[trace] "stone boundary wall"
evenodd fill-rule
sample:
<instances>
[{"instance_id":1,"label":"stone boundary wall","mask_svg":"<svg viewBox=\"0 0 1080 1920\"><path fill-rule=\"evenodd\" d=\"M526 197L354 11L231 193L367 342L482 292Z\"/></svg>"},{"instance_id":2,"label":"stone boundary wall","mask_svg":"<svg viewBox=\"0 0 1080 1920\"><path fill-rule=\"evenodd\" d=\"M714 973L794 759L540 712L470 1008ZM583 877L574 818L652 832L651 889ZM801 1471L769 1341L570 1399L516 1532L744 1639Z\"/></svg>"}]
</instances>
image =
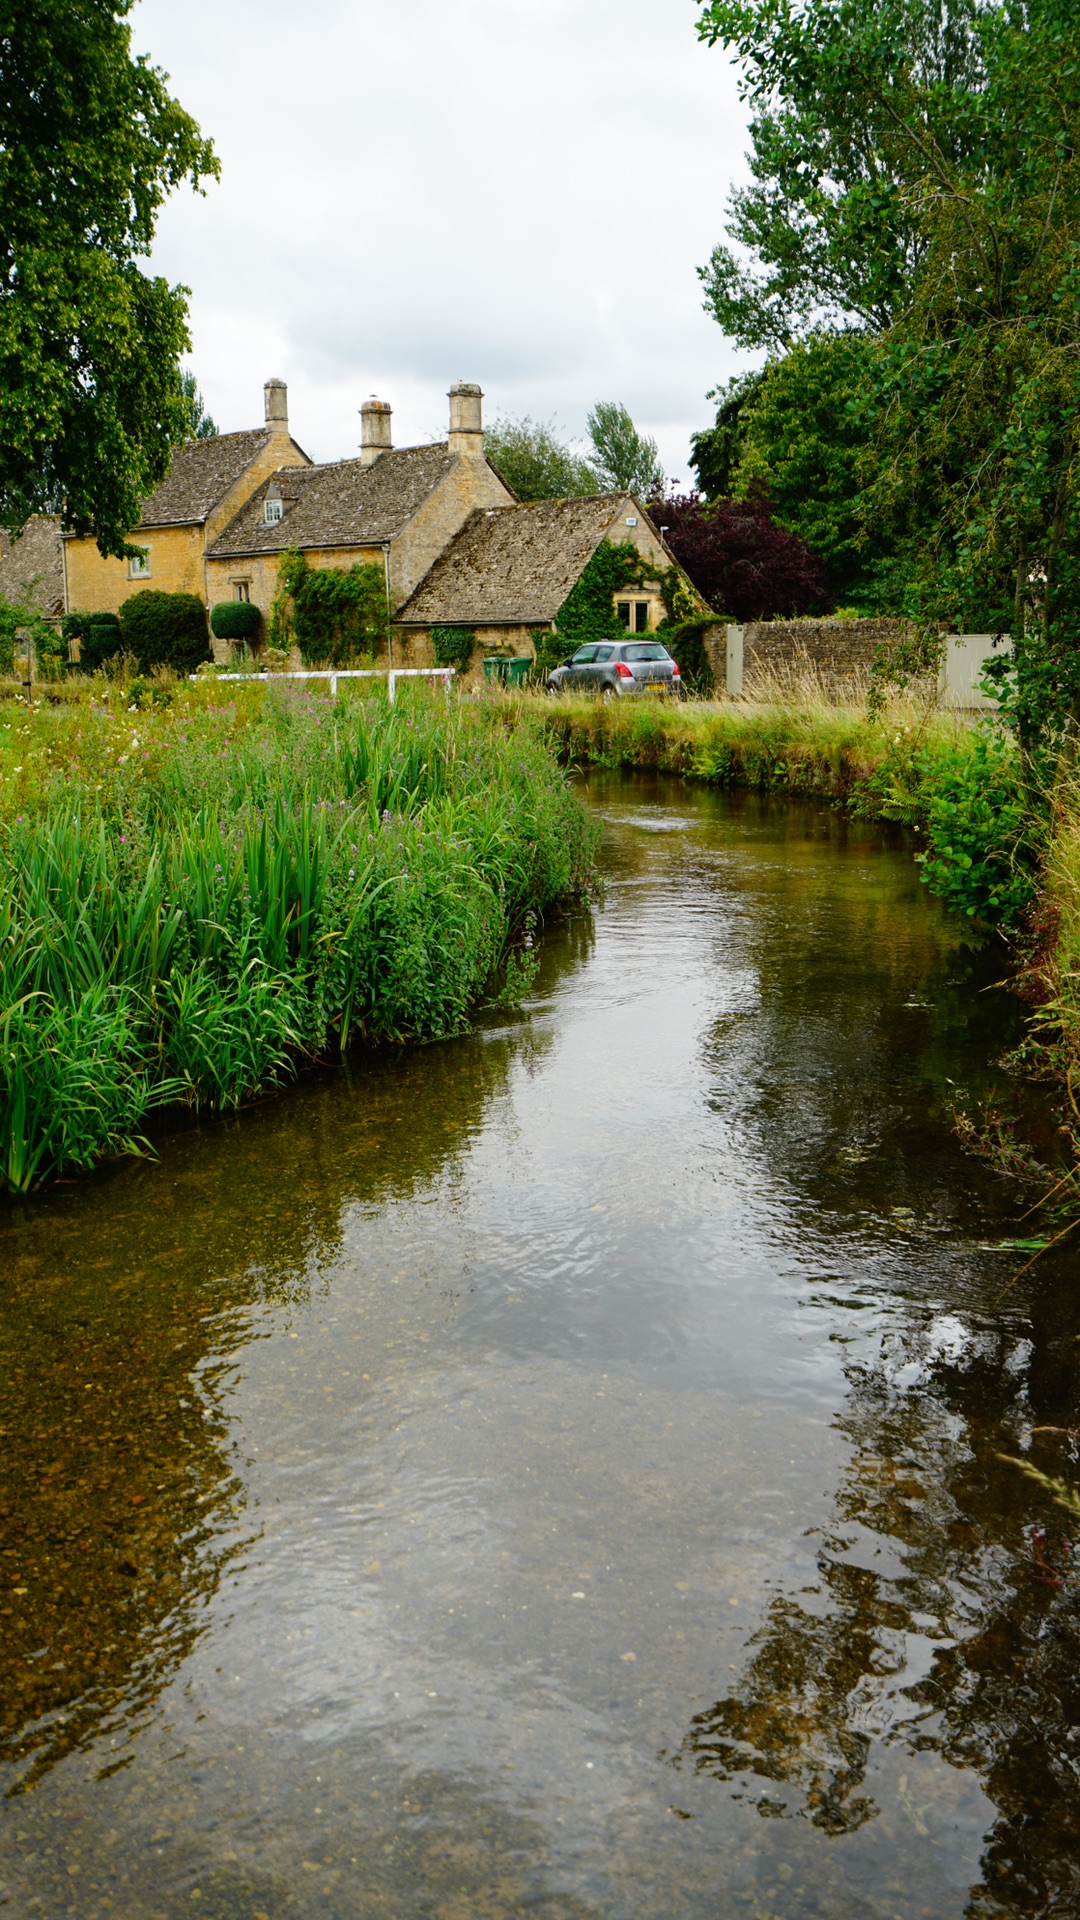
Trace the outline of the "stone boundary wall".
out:
<instances>
[{"instance_id":1,"label":"stone boundary wall","mask_svg":"<svg viewBox=\"0 0 1080 1920\"><path fill-rule=\"evenodd\" d=\"M718 691L740 696L745 678L751 680L756 673L783 679L805 669L815 670L826 682L867 685L877 645L903 638L909 623L895 617L827 618L752 622L742 626L717 622L702 637Z\"/></svg>"}]
</instances>

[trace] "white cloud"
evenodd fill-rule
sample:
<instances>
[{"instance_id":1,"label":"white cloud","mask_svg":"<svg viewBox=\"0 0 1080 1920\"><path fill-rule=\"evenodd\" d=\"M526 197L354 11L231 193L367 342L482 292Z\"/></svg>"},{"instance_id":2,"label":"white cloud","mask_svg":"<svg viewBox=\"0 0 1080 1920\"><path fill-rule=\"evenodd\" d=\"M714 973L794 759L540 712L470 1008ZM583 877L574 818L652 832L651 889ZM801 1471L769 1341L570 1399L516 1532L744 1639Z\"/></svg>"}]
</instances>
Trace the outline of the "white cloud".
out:
<instances>
[{"instance_id":1,"label":"white cloud","mask_svg":"<svg viewBox=\"0 0 1080 1920\"><path fill-rule=\"evenodd\" d=\"M445 429L446 389L456 377L481 381L488 410L551 416L578 435L596 398L619 399L658 441L668 472L687 481L687 435L711 417L704 393L739 362L702 307L695 271L720 235L730 181L744 177L745 117L726 58L695 41L693 0L427 0L403 7L358 0L142 0L133 17L135 46L171 73L174 92L216 142L224 174L202 199L180 192L162 211L154 267L191 287L195 369L213 414L226 429L259 419L262 379L275 372L289 381L292 429L314 458L339 457L357 445L359 404L371 391L392 402L397 445L438 437Z\"/></svg>"}]
</instances>

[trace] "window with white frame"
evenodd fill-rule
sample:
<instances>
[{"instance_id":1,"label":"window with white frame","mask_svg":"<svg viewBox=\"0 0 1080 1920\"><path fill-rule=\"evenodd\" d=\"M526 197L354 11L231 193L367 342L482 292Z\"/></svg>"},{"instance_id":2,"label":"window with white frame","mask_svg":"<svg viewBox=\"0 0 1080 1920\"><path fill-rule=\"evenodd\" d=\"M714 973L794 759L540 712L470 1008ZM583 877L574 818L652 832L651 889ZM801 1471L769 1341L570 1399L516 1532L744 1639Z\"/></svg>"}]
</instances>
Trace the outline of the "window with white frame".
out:
<instances>
[{"instance_id":1,"label":"window with white frame","mask_svg":"<svg viewBox=\"0 0 1080 1920\"><path fill-rule=\"evenodd\" d=\"M284 505L282 497L276 484L272 484L264 499L264 520L266 525L274 525L280 522L283 516Z\"/></svg>"},{"instance_id":2,"label":"window with white frame","mask_svg":"<svg viewBox=\"0 0 1080 1920\"><path fill-rule=\"evenodd\" d=\"M250 602L250 579L239 579L232 582L234 590L234 596L237 601L246 603Z\"/></svg>"},{"instance_id":3,"label":"window with white frame","mask_svg":"<svg viewBox=\"0 0 1080 1920\"><path fill-rule=\"evenodd\" d=\"M150 552L148 548L129 558L129 579L143 579L151 577Z\"/></svg>"}]
</instances>

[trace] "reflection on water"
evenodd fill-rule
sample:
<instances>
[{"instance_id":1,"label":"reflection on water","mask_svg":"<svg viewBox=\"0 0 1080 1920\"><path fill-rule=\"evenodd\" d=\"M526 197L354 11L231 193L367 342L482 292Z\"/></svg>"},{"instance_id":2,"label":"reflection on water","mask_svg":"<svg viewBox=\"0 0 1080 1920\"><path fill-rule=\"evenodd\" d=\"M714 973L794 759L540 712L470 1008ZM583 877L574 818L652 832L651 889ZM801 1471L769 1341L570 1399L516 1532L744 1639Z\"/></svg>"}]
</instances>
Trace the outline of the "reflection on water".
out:
<instances>
[{"instance_id":1,"label":"reflection on water","mask_svg":"<svg viewBox=\"0 0 1080 1920\"><path fill-rule=\"evenodd\" d=\"M1002 1300L1011 1199L951 1139L951 1106L991 1084L1014 1017L992 948L973 953L925 893L904 851L834 816L641 781L593 779L589 793L608 821L609 894L596 918L551 931L529 1017L311 1083L223 1125L166 1140L158 1166L118 1168L1 1215L0 1669L8 1798L0 1840L0 1907L28 1915L225 1916L628 1916L953 1920L1077 1912L1077 1583L1065 1521L997 1455L1022 1451L1066 1473L1074 1443L1077 1350L1069 1255L1049 1257Z\"/></svg>"}]
</instances>

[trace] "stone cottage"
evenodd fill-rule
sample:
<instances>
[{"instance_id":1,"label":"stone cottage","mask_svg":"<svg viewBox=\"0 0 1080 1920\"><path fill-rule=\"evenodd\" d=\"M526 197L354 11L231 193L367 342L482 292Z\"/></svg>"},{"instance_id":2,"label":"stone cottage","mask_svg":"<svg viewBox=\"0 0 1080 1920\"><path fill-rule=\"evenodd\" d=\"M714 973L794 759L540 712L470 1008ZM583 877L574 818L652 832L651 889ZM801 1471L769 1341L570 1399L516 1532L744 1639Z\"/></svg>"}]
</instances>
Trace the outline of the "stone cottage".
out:
<instances>
[{"instance_id":1,"label":"stone cottage","mask_svg":"<svg viewBox=\"0 0 1080 1920\"><path fill-rule=\"evenodd\" d=\"M130 532L131 543L145 550L142 558L125 560L102 556L93 539L64 536L67 609L117 612L123 601L143 587L192 593L207 601L206 556L210 546L254 490L277 468L310 465L307 455L290 436L285 382L273 378L264 384L264 427L187 442L176 450L169 472L154 493L144 502L139 525Z\"/></svg>"},{"instance_id":2,"label":"stone cottage","mask_svg":"<svg viewBox=\"0 0 1080 1920\"><path fill-rule=\"evenodd\" d=\"M476 510L462 526L397 613L395 627L415 642L429 642L433 628L449 626L471 628L481 650L533 656L535 630L554 628L558 612L602 541L634 544L644 557L644 585L620 592L612 609L613 619L634 632L652 631L665 615L660 579L674 564L649 516L630 493L620 493L577 498L536 501Z\"/></svg>"},{"instance_id":3,"label":"stone cottage","mask_svg":"<svg viewBox=\"0 0 1080 1920\"><path fill-rule=\"evenodd\" d=\"M208 604L239 597L257 603L267 615L275 595L280 555L287 549L299 549L312 567L343 567L374 562L384 569L390 606L396 611L474 512L510 505L515 497L484 456L480 387L458 382L450 391L449 435L445 442L399 449L392 448L390 406L373 398L362 407L362 445L359 457L326 464L283 467L262 484L206 551Z\"/></svg>"}]
</instances>

